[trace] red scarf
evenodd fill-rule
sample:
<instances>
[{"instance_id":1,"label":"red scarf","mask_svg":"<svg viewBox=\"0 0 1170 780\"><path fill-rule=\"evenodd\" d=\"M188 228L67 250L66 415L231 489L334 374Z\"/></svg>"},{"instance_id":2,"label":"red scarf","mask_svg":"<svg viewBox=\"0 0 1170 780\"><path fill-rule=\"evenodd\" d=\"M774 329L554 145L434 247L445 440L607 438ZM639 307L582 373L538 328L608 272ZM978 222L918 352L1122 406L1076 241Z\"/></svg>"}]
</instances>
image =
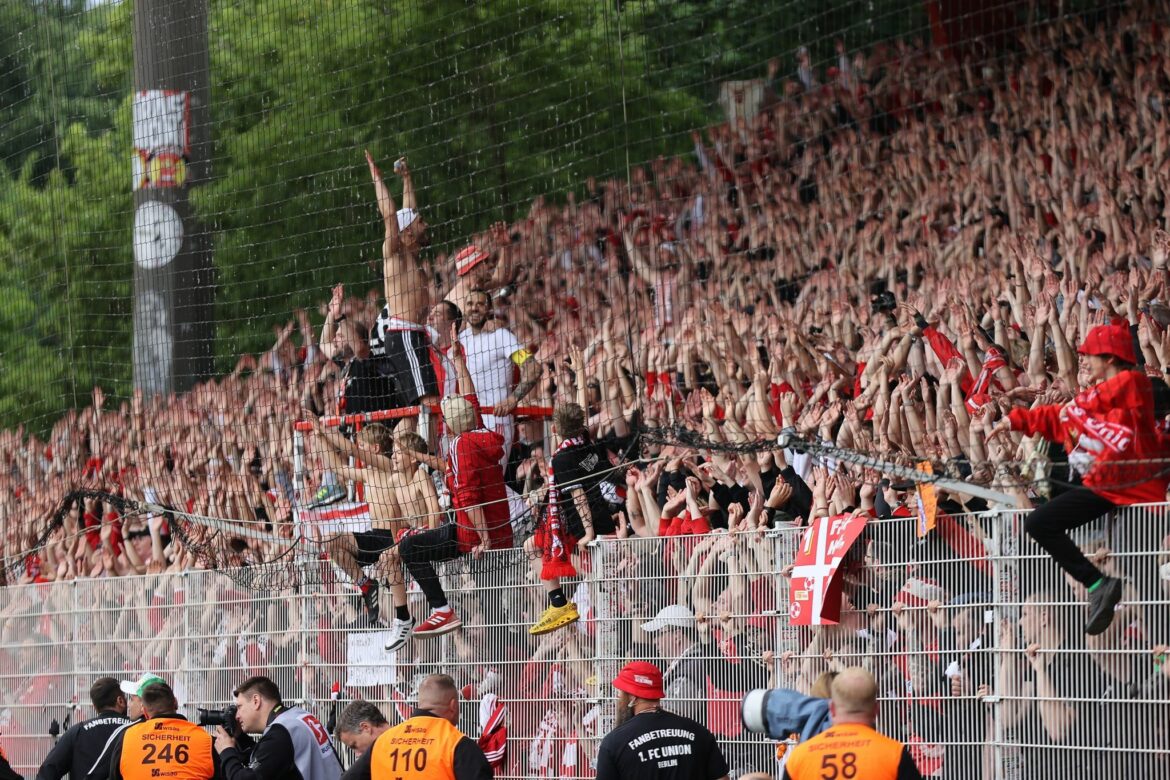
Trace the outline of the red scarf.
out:
<instances>
[{"instance_id":1,"label":"red scarf","mask_svg":"<svg viewBox=\"0 0 1170 780\"><path fill-rule=\"evenodd\" d=\"M995 376L996 372L1008 364L1002 352L993 347L986 351L980 372L970 390L967 394L966 405L968 412L973 412L983 404L979 401L985 402L993 387L1002 392L1003 388L1001 384ZM983 396L977 401L976 396Z\"/></svg>"},{"instance_id":2,"label":"red scarf","mask_svg":"<svg viewBox=\"0 0 1170 780\"><path fill-rule=\"evenodd\" d=\"M542 551L543 559L541 578L547 580L559 577L569 577L577 575L577 571L571 562L570 553L574 540L563 522L560 511L560 497L550 459L550 465L548 475L548 501L545 534L538 536L537 542ZM555 451L554 456L571 447L578 447L584 444L584 438L570 438L562 441Z\"/></svg>"}]
</instances>

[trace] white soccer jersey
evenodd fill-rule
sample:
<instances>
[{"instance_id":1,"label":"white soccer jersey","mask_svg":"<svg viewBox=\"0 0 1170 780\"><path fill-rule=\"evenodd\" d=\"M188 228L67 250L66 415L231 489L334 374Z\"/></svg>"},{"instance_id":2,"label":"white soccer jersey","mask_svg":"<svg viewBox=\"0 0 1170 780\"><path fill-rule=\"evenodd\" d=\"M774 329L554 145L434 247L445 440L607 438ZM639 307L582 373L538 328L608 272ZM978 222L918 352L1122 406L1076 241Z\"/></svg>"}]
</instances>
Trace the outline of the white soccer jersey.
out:
<instances>
[{"instance_id":1,"label":"white soccer jersey","mask_svg":"<svg viewBox=\"0 0 1170 780\"><path fill-rule=\"evenodd\" d=\"M468 327L461 332L459 337L467 356L468 369L474 382L478 399L482 406L493 406L503 401L514 387L514 373L516 366L511 357L523 349L513 333L503 327L491 332L482 332L475 336Z\"/></svg>"}]
</instances>

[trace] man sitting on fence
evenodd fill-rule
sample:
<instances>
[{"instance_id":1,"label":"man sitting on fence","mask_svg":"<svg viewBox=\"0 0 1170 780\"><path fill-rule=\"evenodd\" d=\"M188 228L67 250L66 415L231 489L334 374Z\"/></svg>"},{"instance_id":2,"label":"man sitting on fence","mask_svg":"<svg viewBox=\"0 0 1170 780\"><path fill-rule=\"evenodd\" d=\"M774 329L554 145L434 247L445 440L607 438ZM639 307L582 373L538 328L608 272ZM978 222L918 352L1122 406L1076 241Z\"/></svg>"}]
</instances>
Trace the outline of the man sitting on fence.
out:
<instances>
[{"instance_id":1,"label":"man sitting on fence","mask_svg":"<svg viewBox=\"0 0 1170 780\"><path fill-rule=\"evenodd\" d=\"M513 539L501 461L503 437L482 427L476 406L466 398L450 397L441 403L444 422L453 439L447 455L447 483L455 516L455 521L438 528L406 536L399 545L388 552L391 562L401 561L418 583L431 607L431 615L416 627L407 607L405 587L392 587L396 616L386 648L394 651L404 645L412 627L414 636L426 637L442 635L460 627L462 623L449 604L432 563L453 560L469 553L478 558L488 549L512 548Z\"/></svg>"},{"instance_id":2,"label":"man sitting on fence","mask_svg":"<svg viewBox=\"0 0 1170 780\"><path fill-rule=\"evenodd\" d=\"M377 579L364 573L363 568L376 564L382 554L396 543L402 532L417 527L429 527L436 523L440 511L437 493L430 478L402 453L403 448L426 451L425 441L414 432L406 432L393 437L389 429L377 422L369 425L357 434L359 444L350 441L336 431L323 427L318 419L310 417L310 422L323 445L322 453L328 466L339 479L362 483L371 518L371 530L340 533L326 543L332 561L347 574L360 590L371 622L379 620L379 591ZM351 456L358 462L352 467L342 460Z\"/></svg>"},{"instance_id":3,"label":"man sitting on fence","mask_svg":"<svg viewBox=\"0 0 1170 780\"><path fill-rule=\"evenodd\" d=\"M1067 533L1096 519L1122 505L1164 502L1170 476L1159 460L1170 448L1170 439L1162 434L1154 414L1154 392L1150 378L1139 367L1129 327L1110 324L1092 328L1078 352L1087 359L1092 377L1100 382L1065 403L1013 409L993 430L992 435L1013 431L1065 444L1070 465L1085 475L1083 485L1070 489L1033 511L1024 521L1024 530L1052 557L1055 562L1088 591L1089 614L1084 633L1098 636L1109 627L1123 592L1123 580L1105 574L1089 560Z\"/></svg>"}]
</instances>

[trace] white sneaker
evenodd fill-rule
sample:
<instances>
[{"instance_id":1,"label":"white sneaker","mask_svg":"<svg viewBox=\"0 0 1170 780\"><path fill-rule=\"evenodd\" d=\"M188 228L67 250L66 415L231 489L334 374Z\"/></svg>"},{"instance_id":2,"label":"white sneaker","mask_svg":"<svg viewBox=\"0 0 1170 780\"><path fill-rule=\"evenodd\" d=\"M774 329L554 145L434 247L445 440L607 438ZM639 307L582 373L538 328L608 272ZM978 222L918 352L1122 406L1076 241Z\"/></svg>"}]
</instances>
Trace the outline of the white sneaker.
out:
<instances>
[{"instance_id":1,"label":"white sneaker","mask_svg":"<svg viewBox=\"0 0 1170 780\"><path fill-rule=\"evenodd\" d=\"M415 625L415 619L412 617L406 620L395 618L389 630L389 635L384 646L386 651L396 651L404 647Z\"/></svg>"}]
</instances>

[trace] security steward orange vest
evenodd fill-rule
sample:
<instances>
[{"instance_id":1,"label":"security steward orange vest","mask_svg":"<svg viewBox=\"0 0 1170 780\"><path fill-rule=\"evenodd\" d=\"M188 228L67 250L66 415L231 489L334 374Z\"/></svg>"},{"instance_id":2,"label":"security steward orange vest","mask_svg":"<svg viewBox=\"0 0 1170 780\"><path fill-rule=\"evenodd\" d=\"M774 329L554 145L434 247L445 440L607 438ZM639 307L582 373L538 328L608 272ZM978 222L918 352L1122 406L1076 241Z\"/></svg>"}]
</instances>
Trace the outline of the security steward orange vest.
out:
<instances>
[{"instance_id":1,"label":"security steward orange vest","mask_svg":"<svg viewBox=\"0 0 1170 780\"><path fill-rule=\"evenodd\" d=\"M454 725L444 718L423 715L413 717L391 728L378 737L371 749L371 780L455 780L454 760L455 750L464 736Z\"/></svg>"},{"instance_id":2,"label":"security steward orange vest","mask_svg":"<svg viewBox=\"0 0 1170 780\"><path fill-rule=\"evenodd\" d=\"M128 780L210 780L216 773L213 755L213 739L205 730L179 717L160 717L147 720L129 727L123 734L119 767L121 777Z\"/></svg>"},{"instance_id":3,"label":"security steward orange vest","mask_svg":"<svg viewBox=\"0 0 1170 780\"><path fill-rule=\"evenodd\" d=\"M793 780L902 780L906 778L921 778L909 752L903 744L879 733L870 726L858 723L848 723L835 726L794 747L784 769L784 777Z\"/></svg>"}]
</instances>

